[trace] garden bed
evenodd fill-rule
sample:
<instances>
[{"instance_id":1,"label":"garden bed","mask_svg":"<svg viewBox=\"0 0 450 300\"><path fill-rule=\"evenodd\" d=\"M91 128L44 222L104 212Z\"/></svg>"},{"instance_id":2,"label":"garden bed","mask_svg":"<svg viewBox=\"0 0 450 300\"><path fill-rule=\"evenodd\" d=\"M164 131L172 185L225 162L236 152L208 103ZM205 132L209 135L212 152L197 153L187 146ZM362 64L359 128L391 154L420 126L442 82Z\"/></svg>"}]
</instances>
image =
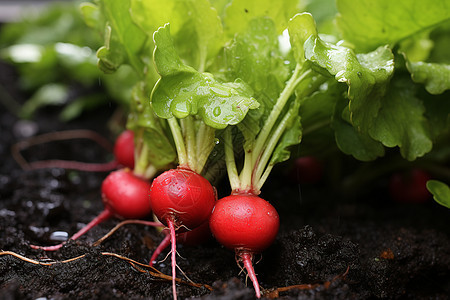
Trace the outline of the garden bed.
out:
<instances>
[{"instance_id":1,"label":"garden bed","mask_svg":"<svg viewBox=\"0 0 450 300\"><path fill-rule=\"evenodd\" d=\"M261 257L255 268L265 297L285 299L431 299L446 299L450 293L450 211L434 202L422 204L398 204L390 201L383 184L354 198L346 198L325 190L323 185L300 185L286 179L283 165L274 171L264 188L261 196L270 201L280 213L281 227L277 240ZM18 120L5 106L6 101L0 101L0 153L2 160L0 167L0 247L0 293L2 299L127 299L168 299L172 298L171 281L164 275L170 275L170 261L162 255L154 270L146 266L151 254L163 237L153 228L132 224L124 226L98 246L91 245L120 221L113 219L103 223L78 240L69 242L59 251L47 253L29 248L30 244L50 244L52 232L60 231L72 234L103 210L99 186L107 173L78 172L59 169L25 171L11 158L10 147L20 139L29 124ZM212 240L204 245L192 247L179 246L179 266L186 276L179 272L178 276L182 281L177 288L179 298L222 299L254 299L254 293L249 282L236 264L233 253ZM113 105L83 115L70 122L61 122L55 117L59 109L50 107L39 111L30 126L40 133L70 129L92 129L110 138L106 125L115 111ZM51 157L95 162L108 161L112 155L90 141L74 140L35 147L23 153L30 160L37 160ZM14 90L15 74L11 68L1 64L2 85L7 93L20 102L25 96Z\"/></svg>"}]
</instances>

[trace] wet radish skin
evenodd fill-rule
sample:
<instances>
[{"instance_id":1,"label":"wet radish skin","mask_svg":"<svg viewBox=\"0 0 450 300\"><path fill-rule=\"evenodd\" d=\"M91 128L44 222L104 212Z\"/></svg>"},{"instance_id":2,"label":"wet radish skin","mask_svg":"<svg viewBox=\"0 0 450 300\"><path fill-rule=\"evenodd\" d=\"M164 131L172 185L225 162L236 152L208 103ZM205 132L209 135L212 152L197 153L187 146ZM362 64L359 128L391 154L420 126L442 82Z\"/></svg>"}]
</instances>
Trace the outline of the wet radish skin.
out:
<instances>
[{"instance_id":1,"label":"wet radish skin","mask_svg":"<svg viewBox=\"0 0 450 300\"><path fill-rule=\"evenodd\" d=\"M162 223L166 225L168 218L172 219L177 226L183 226L189 229L194 229L207 221L213 209L216 198L216 193L210 182L200 175L195 172L188 169L178 168L166 171L153 180L150 191L150 204L154 213Z\"/></svg>"},{"instance_id":2,"label":"wet radish skin","mask_svg":"<svg viewBox=\"0 0 450 300\"><path fill-rule=\"evenodd\" d=\"M279 229L279 215L273 206L267 201L255 195L249 194L243 195L231 195L221 199L216 204L214 210L210 218L210 228L212 233L219 242L226 247L235 250L245 250L256 253L261 252L273 243Z\"/></svg>"},{"instance_id":3,"label":"wet radish skin","mask_svg":"<svg viewBox=\"0 0 450 300\"><path fill-rule=\"evenodd\" d=\"M138 219L148 216L151 212L151 207L148 199L148 195L150 188L150 182L133 174L131 170L127 169L120 169L109 174L102 183L102 199L105 207L113 212L115 216L127 219Z\"/></svg>"},{"instance_id":4,"label":"wet radish skin","mask_svg":"<svg viewBox=\"0 0 450 300\"><path fill-rule=\"evenodd\" d=\"M132 169L134 168L135 161L134 158L134 149L135 151L134 142L134 132L131 130L125 130L118 136L115 142L113 152L117 162L123 166Z\"/></svg>"}]
</instances>

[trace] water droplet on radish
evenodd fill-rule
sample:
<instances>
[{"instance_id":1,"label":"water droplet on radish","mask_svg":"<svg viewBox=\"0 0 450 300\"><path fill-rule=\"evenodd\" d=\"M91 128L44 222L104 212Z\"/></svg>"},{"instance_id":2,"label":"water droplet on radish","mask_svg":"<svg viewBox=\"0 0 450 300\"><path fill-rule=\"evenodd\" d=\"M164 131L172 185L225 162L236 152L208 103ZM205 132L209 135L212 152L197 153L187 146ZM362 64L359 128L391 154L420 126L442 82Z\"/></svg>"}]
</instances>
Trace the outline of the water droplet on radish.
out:
<instances>
[{"instance_id":1,"label":"water droplet on radish","mask_svg":"<svg viewBox=\"0 0 450 300\"><path fill-rule=\"evenodd\" d=\"M213 115L217 117L221 114L221 108L217 106L218 107L215 107L213 111Z\"/></svg>"}]
</instances>

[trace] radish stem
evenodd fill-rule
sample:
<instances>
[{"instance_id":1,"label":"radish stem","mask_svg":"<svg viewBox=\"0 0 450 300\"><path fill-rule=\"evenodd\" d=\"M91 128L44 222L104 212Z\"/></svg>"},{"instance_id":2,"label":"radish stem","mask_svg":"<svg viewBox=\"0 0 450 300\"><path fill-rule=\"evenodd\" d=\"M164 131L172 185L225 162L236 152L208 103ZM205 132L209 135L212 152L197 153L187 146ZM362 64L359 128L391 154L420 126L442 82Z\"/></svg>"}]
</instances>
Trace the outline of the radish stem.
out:
<instances>
[{"instance_id":1,"label":"radish stem","mask_svg":"<svg viewBox=\"0 0 450 300\"><path fill-rule=\"evenodd\" d=\"M198 173L199 173L197 164L198 160L197 161L198 154L196 145L195 130L195 126L194 121L192 116L189 116L184 119L181 119L180 122L184 131L183 134L185 136L185 140L187 155L187 162L190 169Z\"/></svg>"},{"instance_id":2,"label":"radish stem","mask_svg":"<svg viewBox=\"0 0 450 300\"><path fill-rule=\"evenodd\" d=\"M179 164L181 166L186 166L188 165L188 161L186 149L183 137L180 126L176 118L174 117L173 117L167 120L170 127L173 137L176 146Z\"/></svg>"},{"instance_id":3,"label":"radish stem","mask_svg":"<svg viewBox=\"0 0 450 300\"><path fill-rule=\"evenodd\" d=\"M257 138L253 151L255 153L252 161L253 165L262 151L262 150L267 139L271 131L273 126L287 101L292 94L295 88L299 83L302 80L312 71L308 71L304 72L300 77L300 72L302 69L301 65L297 64L293 74L287 83L284 89L281 93L275 104L272 109L266 121Z\"/></svg>"},{"instance_id":4,"label":"radish stem","mask_svg":"<svg viewBox=\"0 0 450 300\"><path fill-rule=\"evenodd\" d=\"M230 184L232 190L234 190L238 189L240 185L239 176L237 170L234 154L232 141L230 129L228 128L227 128L224 133L225 158L226 166Z\"/></svg>"}]
</instances>

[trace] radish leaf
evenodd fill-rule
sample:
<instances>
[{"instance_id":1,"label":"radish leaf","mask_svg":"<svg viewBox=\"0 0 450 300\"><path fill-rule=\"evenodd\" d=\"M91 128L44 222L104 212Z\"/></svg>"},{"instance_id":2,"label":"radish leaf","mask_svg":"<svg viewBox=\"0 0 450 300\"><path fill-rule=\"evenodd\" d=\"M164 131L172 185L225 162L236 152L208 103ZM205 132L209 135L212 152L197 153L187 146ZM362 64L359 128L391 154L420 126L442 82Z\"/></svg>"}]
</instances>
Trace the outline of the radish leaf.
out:
<instances>
[{"instance_id":1,"label":"radish leaf","mask_svg":"<svg viewBox=\"0 0 450 300\"><path fill-rule=\"evenodd\" d=\"M150 38L158 28L166 23L171 23L171 32L177 51L186 63L197 68L200 71L204 71L208 62L214 58L222 47L224 43L224 38L222 24L216 10L211 7L209 1L205 0L187 0L183 1L169 0L162 1L154 0L131 0L131 12L132 18Z\"/></svg>"},{"instance_id":2,"label":"radish leaf","mask_svg":"<svg viewBox=\"0 0 450 300\"><path fill-rule=\"evenodd\" d=\"M429 180L426 185L428 190L433 194L433 197L436 202L445 207L450 208L450 189L448 185L442 182L435 180Z\"/></svg>"},{"instance_id":3,"label":"radish leaf","mask_svg":"<svg viewBox=\"0 0 450 300\"><path fill-rule=\"evenodd\" d=\"M448 64L431 63L419 62L407 62L407 66L412 78L414 82L426 84L425 85L426 90L431 94L440 94L449 89L450 89L450 65Z\"/></svg>"},{"instance_id":4,"label":"radish leaf","mask_svg":"<svg viewBox=\"0 0 450 300\"><path fill-rule=\"evenodd\" d=\"M307 59L328 72L335 77L338 82L344 82L349 86L348 91L350 114L350 120L357 130L367 132L372 125L376 117L381 106L381 99L385 93L394 68L393 60L393 56L390 50L385 47L381 47L374 51L369 53L356 55L351 49L343 46L337 46L323 41L317 37L311 36L305 43L305 55Z\"/></svg>"},{"instance_id":5,"label":"radish leaf","mask_svg":"<svg viewBox=\"0 0 450 300\"><path fill-rule=\"evenodd\" d=\"M385 97L381 101L382 108L380 110L373 126L370 131L371 136L380 141L387 147L399 146L402 156L409 160L414 160L419 157L430 151L432 147L432 142L426 121L424 115L425 110L421 100L415 96L413 86L410 81L400 80L395 80Z\"/></svg>"},{"instance_id":6,"label":"radish leaf","mask_svg":"<svg viewBox=\"0 0 450 300\"><path fill-rule=\"evenodd\" d=\"M151 96L153 108L158 116L164 118L169 118L173 116L177 118L184 118L190 115L197 115L201 117L205 124L217 129L222 129L229 125L238 124L245 116L249 109L255 109L260 105L252 96L253 92L250 87L239 79L233 82L220 83L209 73L201 73L182 63L173 46L169 28L169 24L155 32L154 36L155 46L154 59L157 69L160 73L161 78L154 88Z\"/></svg>"},{"instance_id":7,"label":"radish leaf","mask_svg":"<svg viewBox=\"0 0 450 300\"><path fill-rule=\"evenodd\" d=\"M272 19L276 25L277 33L280 34L285 29L290 18L302 8L299 5L299 1L293 0L271 1L273 0L234 0L226 9L225 16L223 20L225 25L224 28L228 37L232 37L237 33L239 33L247 29L251 20L259 17L268 17Z\"/></svg>"},{"instance_id":8,"label":"radish leaf","mask_svg":"<svg viewBox=\"0 0 450 300\"><path fill-rule=\"evenodd\" d=\"M96 51L99 59L99 68L106 73L114 72L120 65L127 63L131 65L139 75L143 69L143 63L140 57L140 53L146 41L146 36L135 24L131 19L129 12L130 5L129 0L123 1L103 1L99 2L102 13L107 20L105 31L105 45Z\"/></svg>"},{"instance_id":9,"label":"radish leaf","mask_svg":"<svg viewBox=\"0 0 450 300\"><path fill-rule=\"evenodd\" d=\"M395 1L387 0L362 0L358 1L348 0L337 0L337 8L339 13L336 18L337 24L343 35L344 39L354 44L357 50L362 52L369 51L386 44L393 45L399 41L433 27L441 24L442 22L450 20L450 2L447 0L436 0L432 2L432 5L428 2L420 0L399 0Z\"/></svg>"},{"instance_id":10,"label":"radish leaf","mask_svg":"<svg viewBox=\"0 0 450 300\"><path fill-rule=\"evenodd\" d=\"M332 126L335 131L335 135L336 143L340 150L345 153L353 156L357 159L363 161L370 161L375 159L384 155L385 152L382 144L376 141L367 134L357 131L355 127L352 126L349 119L348 102L345 98L340 98L337 103L335 109L332 122Z\"/></svg>"}]
</instances>

